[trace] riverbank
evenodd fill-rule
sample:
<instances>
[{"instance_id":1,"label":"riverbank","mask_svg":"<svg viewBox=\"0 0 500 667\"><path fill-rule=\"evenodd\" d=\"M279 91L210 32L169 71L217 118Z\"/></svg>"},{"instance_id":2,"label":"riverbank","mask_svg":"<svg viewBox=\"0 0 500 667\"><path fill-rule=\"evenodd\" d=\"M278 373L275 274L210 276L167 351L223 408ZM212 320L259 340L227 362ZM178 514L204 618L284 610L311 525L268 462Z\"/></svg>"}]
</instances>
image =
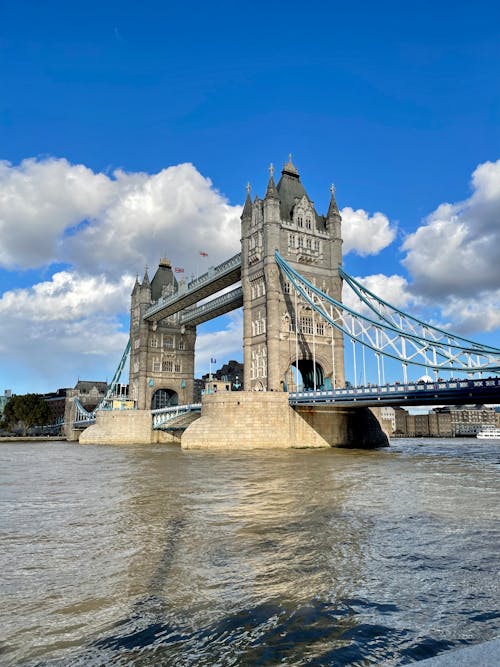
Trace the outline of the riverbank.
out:
<instances>
[{"instance_id":1,"label":"riverbank","mask_svg":"<svg viewBox=\"0 0 500 667\"><path fill-rule=\"evenodd\" d=\"M65 442L64 438L60 436L0 436L0 443L13 443L17 442L21 443L30 442L38 442L60 441Z\"/></svg>"}]
</instances>

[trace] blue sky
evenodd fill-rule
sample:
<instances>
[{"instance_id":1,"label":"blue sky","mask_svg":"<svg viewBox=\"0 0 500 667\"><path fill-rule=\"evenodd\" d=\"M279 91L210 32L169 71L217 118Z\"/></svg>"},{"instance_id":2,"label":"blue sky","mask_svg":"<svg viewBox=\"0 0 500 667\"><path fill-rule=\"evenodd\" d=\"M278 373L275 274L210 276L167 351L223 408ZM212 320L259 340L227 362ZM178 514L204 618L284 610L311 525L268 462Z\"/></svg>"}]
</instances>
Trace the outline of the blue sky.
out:
<instances>
[{"instance_id":1,"label":"blue sky","mask_svg":"<svg viewBox=\"0 0 500 667\"><path fill-rule=\"evenodd\" d=\"M330 183L335 181L346 239L345 269L384 290L384 296L469 336L499 345L500 273L497 260L500 235L500 8L496 2L401 2L218 3L71 3L0 3L0 342L0 389L47 391L76 383L77 378L109 379L126 342L128 296L135 273L154 266L163 253L189 273L203 268L197 251L207 250L210 263L224 259L237 249L239 212L249 180L255 194L264 195L270 161L280 167L291 151L306 188L321 214L327 210ZM198 368L202 373L215 349L221 361L241 356L240 317L236 314L206 326L200 333Z\"/></svg>"}]
</instances>

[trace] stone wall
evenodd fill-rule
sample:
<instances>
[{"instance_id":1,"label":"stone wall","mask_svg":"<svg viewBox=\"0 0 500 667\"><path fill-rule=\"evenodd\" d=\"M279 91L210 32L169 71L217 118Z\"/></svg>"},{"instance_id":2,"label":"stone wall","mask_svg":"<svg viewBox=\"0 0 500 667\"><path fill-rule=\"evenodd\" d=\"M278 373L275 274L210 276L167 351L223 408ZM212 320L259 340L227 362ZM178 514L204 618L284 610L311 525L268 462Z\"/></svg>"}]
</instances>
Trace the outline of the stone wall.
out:
<instances>
[{"instance_id":1,"label":"stone wall","mask_svg":"<svg viewBox=\"0 0 500 667\"><path fill-rule=\"evenodd\" d=\"M98 411L96 415L96 423L82 431L79 440L80 444L109 445L150 444L155 441L155 436L151 426L151 412L147 410L125 410L121 411Z\"/></svg>"},{"instance_id":2,"label":"stone wall","mask_svg":"<svg viewBox=\"0 0 500 667\"><path fill-rule=\"evenodd\" d=\"M334 446L347 447L379 447L388 445L387 436L383 432L377 419L369 409L325 407L292 409L288 403L288 394L283 392L229 392L222 394L203 396L201 418L188 427L181 438L181 446L186 449L240 449L281 448L322 448Z\"/></svg>"}]
</instances>

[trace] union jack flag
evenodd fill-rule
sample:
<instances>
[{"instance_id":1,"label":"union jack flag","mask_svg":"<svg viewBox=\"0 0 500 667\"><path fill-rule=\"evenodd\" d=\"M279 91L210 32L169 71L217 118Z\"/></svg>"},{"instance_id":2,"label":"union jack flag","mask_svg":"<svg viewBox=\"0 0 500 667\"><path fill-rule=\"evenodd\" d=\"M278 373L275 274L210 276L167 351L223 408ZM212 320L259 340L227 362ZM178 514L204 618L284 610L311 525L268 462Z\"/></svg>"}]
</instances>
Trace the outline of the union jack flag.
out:
<instances>
[{"instance_id":1,"label":"union jack flag","mask_svg":"<svg viewBox=\"0 0 500 667\"><path fill-rule=\"evenodd\" d=\"M199 254L203 257L208 257L208 253L204 252L205 251L200 251Z\"/></svg>"},{"instance_id":2,"label":"union jack flag","mask_svg":"<svg viewBox=\"0 0 500 667\"><path fill-rule=\"evenodd\" d=\"M179 267L175 267L174 271L177 273L184 273L184 268Z\"/></svg>"}]
</instances>

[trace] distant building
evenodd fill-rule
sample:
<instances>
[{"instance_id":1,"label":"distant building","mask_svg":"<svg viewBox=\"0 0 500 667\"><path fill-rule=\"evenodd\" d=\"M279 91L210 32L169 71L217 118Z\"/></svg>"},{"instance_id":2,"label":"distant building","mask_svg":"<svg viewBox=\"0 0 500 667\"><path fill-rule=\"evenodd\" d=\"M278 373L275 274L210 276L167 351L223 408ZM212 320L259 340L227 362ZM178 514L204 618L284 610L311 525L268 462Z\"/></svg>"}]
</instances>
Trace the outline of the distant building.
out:
<instances>
[{"instance_id":1,"label":"distant building","mask_svg":"<svg viewBox=\"0 0 500 667\"><path fill-rule=\"evenodd\" d=\"M435 411L441 414L449 414L450 418L453 435L458 437L469 436L474 436L481 430L484 425L496 425L497 422L494 408L490 408L483 405L458 405L456 406L445 406L440 408L436 408Z\"/></svg>"},{"instance_id":2,"label":"distant building","mask_svg":"<svg viewBox=\"0 0 500 667\"><path fill-rule=\"evenodd\" d=\"M435 408L425 414L410 414L403 408L394 408L395 414L395 426L394 435L404 437L474 437L485 424L497 425L497 415L494 409L479 405L461 405Z\"/></svg>"},{"instance_id":3,"label":"distant building","mask_svg":"<svg viewBox=\"0 0 500 667\"><path fill-rule=\"evenodd\" d=\"M212 374L212 379L228 383L232 385L239 385L236 389L243 390L244 364L235 360L231 360L219 369ZM202 376L202 380L205 382L210 379L208 373Z\"/></svg>"}]
</instances>

